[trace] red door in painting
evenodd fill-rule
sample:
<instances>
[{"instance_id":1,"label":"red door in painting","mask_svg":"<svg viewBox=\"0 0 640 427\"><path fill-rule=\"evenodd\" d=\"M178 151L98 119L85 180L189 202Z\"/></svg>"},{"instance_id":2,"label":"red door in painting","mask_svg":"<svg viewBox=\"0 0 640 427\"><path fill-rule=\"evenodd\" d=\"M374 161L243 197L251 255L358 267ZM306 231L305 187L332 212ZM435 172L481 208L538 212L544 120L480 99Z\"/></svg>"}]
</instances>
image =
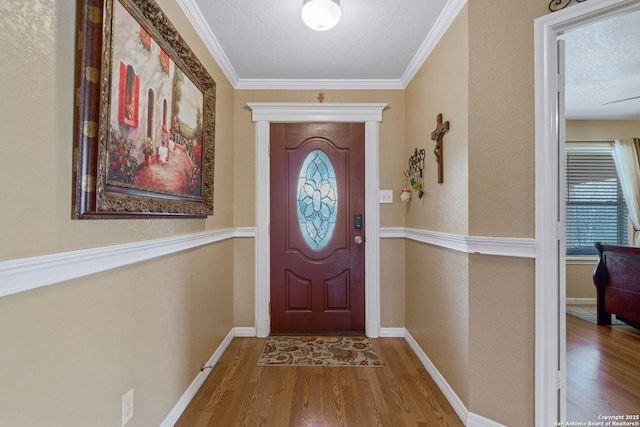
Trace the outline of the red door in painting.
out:
<instances>
[{"instance_id":1,"label":"red door in painting","mask_svg":"<svg viewBox=\"0 0 640 427\"><path fill-rule=\"evenodd\" d=\"M303 333L319 333L340 332L365 333L364 266L364 193L364 123L271 123L270 171L271 187L271 248L271 332L276 333L294 332Z\"/></svg>"}]
</instances>

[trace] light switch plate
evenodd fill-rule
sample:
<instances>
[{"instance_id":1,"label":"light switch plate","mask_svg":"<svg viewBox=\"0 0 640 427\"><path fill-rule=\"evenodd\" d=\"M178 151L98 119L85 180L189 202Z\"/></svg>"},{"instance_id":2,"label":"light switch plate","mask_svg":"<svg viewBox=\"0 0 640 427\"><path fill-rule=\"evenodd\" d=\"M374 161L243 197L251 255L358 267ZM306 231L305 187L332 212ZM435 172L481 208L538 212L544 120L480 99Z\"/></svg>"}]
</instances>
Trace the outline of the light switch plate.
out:
<instances>
[{"instance_id":1,"label":"light switch plate","mask_svg":"<svg viewBox=\"0 0 640 427\"><path fill-rule=\"evenodd\" d=\"M393 203L393 190L380 190L379 193L379 203Z\"/></svg>"}]
</instances>

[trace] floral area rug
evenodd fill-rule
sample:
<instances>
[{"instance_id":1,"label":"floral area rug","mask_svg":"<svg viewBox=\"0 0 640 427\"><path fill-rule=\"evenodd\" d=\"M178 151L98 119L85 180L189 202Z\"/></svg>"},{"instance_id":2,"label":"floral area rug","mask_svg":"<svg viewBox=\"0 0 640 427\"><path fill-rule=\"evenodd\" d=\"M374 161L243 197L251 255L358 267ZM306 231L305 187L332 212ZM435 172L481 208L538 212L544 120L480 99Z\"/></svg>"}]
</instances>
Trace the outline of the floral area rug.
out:
<instances>
[{"instance_id":1,"label":"floral area rug","mask_svg":"<svg viewBox=\"0 0 640 427\"><path fill-rule=\"evenodd\" d=\"M270 336L267 340L257 366L335 366L358 367L382 367L383 363L370 339L366 337L356 336Z\"/></svg>"}]
</instances>

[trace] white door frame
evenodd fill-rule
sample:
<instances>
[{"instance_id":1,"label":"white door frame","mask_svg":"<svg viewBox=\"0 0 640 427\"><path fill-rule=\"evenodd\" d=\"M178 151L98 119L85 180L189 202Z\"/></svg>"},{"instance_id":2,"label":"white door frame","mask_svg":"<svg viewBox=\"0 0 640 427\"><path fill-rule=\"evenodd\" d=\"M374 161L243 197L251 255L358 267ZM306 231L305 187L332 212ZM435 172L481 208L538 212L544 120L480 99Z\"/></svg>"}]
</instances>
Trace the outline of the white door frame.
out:
<instances>
[{"instance_id":1,"label":"white door frame","mask_svg":"<svg viewBox=\"0 0 640 427\"><path fill-rule=\"evenodd\" d=\"M558 390L564 388L566 383L566 373L561 368L566 354L561 354L560 331L560 305L566 302L560 300L559 277L561 270L559 263L559 242L565 238L559 211L559 186L564 184L564 177L560 175L558 129L560 120L564 121L564 117L560 117L557 105L558 81L557 37L567 30L608 16L640 8L640 0L592 0L546 15L535 20L535 111L536 239L536 285L535 404L536 426L550 426L555 424L560 413L564 414L565 402L558 402Z\"/></svg>"},{"instance_id":2,"label":"white door frame","mask_svg":"<svg viewBox=\"0 0 640 427\"><path fill-rule=\"evenodd\" d=\"M388 105L385 103L247 103L252 111L252 120L255 124L256 200L255 273L255 314L256 336L267 337L270 332L270 315L269 311L270 289L270 240L269 235L270 189L269 154L270 132L270 122L290 123L295 122L363 122L365 126L365 239L366 243L365 260L365 311L366 335L376 339L380 333L380 226L378 197L379 191L379 159L378 155L379 139L378 125L382 120L382 111Z\"/></svg>"}]
</instances>

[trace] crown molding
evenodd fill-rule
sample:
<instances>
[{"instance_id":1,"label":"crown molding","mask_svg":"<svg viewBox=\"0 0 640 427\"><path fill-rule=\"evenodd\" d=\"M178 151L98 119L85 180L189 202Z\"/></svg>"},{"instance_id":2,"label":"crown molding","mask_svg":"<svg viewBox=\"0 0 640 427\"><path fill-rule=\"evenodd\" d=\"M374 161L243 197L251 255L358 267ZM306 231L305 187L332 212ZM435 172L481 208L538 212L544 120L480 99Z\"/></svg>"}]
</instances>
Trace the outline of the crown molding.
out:
<instances>
[{"instance_id":1,"label":"crown molding","mask_svg":"<svg viewBox=\"0 0 640 427\"><path fill-rule=\"evenodd\" d=\"M426 38L402 75L400 79L262 79L240 78L201 12L194 0L177 0L177 2L234 89L241 90L404 90L430 54L449 27L456 16L467 2L467 0L449 0Z\"/></svg>"},{"instance_id":2,"label":"crown molding","mask_svg":"<svg viewBox=\"0 0 640 427\"><path fill-rule=\"evenodd\" d=\"M446 32L458 14L467 3L467 0L449 0L432 28L403 74L400 80L405 88L410 82L422 66L440 40Z\"/></svg>"},{"instance_id":3,"label":"crown molding","mask_svg":"<svg viewBox=\"0 0 640 427\"><path fill-rule=\"evenodd\" d=\"M406 87L400 80L396 79L239 79L234 88L240 90L344 90L402 90Z\"/></svg>"},{"instance_id":4,"label":"crown molding","mask_svg":"<svg viewBox=\"0 0 640 427\"><path fill-rule=\"evenodd\" d=\"M178 4L185 14L220 68L234 88L238 84L239 78L234 68L223 49L217 40L213 32L201 13L194 0L177 0Z\"/></svg>"}]
</instances>

